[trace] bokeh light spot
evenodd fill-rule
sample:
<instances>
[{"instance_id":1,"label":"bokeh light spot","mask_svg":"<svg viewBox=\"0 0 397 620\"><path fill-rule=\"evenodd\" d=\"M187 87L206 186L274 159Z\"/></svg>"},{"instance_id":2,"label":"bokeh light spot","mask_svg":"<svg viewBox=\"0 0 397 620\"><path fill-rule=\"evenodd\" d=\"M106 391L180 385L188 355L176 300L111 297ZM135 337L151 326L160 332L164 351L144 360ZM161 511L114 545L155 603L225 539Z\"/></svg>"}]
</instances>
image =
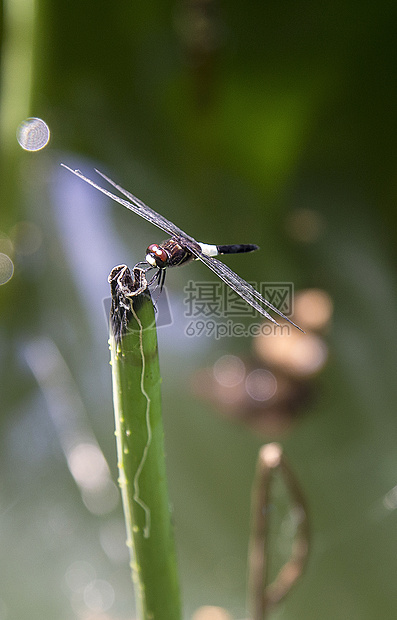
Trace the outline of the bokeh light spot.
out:
<instances>
[{"instance_id":1,"label":"bokeh light spot","mask_svg":"<svg viewBox=\"0 0 397 620\"><path fill-rule=\"evenodd\" d=\"M234 387L243 381L245 374L245 367L243 362L239 357L232 355L225 355L218 359L213 366L213 372L215 380L221 385L225 387Z\"/></svg>"},{"instance_id":2,"label":"bokeh light spot","mask_svg":"<svg viewBox=\"0 0 397 620\"><path fill-rule=\"evenodd\" d=\"M84 591L84 602L89 609L96 612L104 612L110 609L114 602L115 598L115 593L111 584L105 580L97 579L88 584Z\"/></svg>"},{"instance_id":3,"label":"bokeh light spot","mask_svg":"<svg viewBox=\"0 0 397 620\"><path fill-rule=\"evenodd\" d=\"M301 208L293 211L289 216L286 222L287 231L292 238L302 243L312 243L317 241L321 236L325 227L325 223L321 214L312 209L305 208Z\"/></svg>"},{"instance_id":4,"label":"bokeh light spot","mask_svg":"<svg viewBox=\"0 0 397 620\"><path fill-rule=\"evenodd\" d=\"M320 371L325 364L328 356L328 350L326 345L322 339L316 335L308 333L304 334L294 332L290 333L289 337L280 337L270 338L258 336L255 341L255 349L260 358L267 363L282 369L297 376L310 376Z\"/></svg>"},{"instance_id":5,"label":"bokeh light spot","mask_svg":"<svg viewBox=\"0 0 397 620\"><path fill-rule=\"evenodd\" d=\"M232 620L232 618L228 612L224 608L212 606L204 606L197 609L193 616L191 620Z\"/></svg>"},{"instance_id":6,"label":"bokeh light spot","mask_svg":"<svg viewBox=\"0 0 397 620\"><path fill-rule=\"evenodd\" d=\"M274 375L269 371L261 368L251 371L245 381L246 390L250 397L257 401L267 401L277 392L277 381Z\"/></svg>"},{"instance_id":7,"label":"bokeh light spot","mask_svg":"<svg viewBox=\"0 0 397 620\"><path fill-rule=\"evenodd\" d=\"M294 316L296 321L307 329L320 330L327 326L331 318L333 311L333 305L332 300L328 293L320 289L309 289L296 294L294 305Z\"/></svg>"},{"instance_id":8,"label":"bokeh light spot","mask_svg":"<svg viewBox=\"0 0 397 620\"><path fill-rule=\"evenodd\" d=\"M6 283L12 278L14 271L14 266L13 262L9 256L3 253L0 253L0 286Z\"/></svg>"},{"instance_id":9,"label":"bokeh light spot","mask_svg":"<svg viewBox=\"0 0 397 620\"><path fill-rule=\"evenodd\" d=\"M102 488L106 485L108 478L108 467L103 455L99 448L95 445L88 443L81 443L73 448L68 457L69 468L77 483L85 489L94 490Z\"/></svg>"},{"instance_id":10,"label":"bokeh light spot","mask_svg":"<svg viewBox=\"0 0 397 620\"><path fill-rule=\"evenodd\" d=\"M38 151L44 148L48 143L50 139L50 131L48 125L40 118L33 117L25 120L20 124L17 130L17 138L18 142L23 149L29 151Z\"/></svg>"},{"instance_id":11,"label":"bokeh light spot","mask_svg":"<svg viewBox=\"0 0 397 620\"><path fill-rule=\"evenodd\" d=\"M317 373L318 371L322 369L327 359L328 353L327 346L321 339L314 335L307 334L306 341L302 338L296 340L290 352L290 367L296 374L303 375L309 375Z\"/></svg>"}]
</instances>

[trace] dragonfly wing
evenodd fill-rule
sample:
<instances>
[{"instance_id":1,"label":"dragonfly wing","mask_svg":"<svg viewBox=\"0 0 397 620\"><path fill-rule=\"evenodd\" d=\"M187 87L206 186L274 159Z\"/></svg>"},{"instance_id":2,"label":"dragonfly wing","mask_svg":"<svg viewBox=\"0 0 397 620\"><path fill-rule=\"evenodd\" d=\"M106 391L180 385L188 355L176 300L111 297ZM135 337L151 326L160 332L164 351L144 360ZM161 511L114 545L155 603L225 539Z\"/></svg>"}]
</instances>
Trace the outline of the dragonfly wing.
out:
<instances>
[{"instance_id":1,"label":"dragonfly wing","mask_svg":"<svg viewBox=\"0 0 397 620\"><path fill-rule=\"evenodd\" d=\"M109 177L95 168L95 171L120 192L126 196L136 206L152 215L156 219L163 224L163 230L174 236L178 235L196 243L195 239L191 237L170 221L147 205L133 194L116 183ZM166 225L168 228L164 229Z\"/></svg>"},{"instance_id":2,"label":"dragonfly wing","mask_svg":"<svg viewBox=\"0 0 397 620\"><path fill-rule=\"evenodd\" d=\"M293 325L295 327L301 331L304 331L278 309L261 295L255 288L234 272L226 265L217 259L192 250L193 254L210 269L244 300L261 314L277 325L279 325L274 319L263 307L264 306L270 309Z\"/></svg>"},{"instance_id":3,"label":"dragonfly wing","mask_svg":"<svg viewBox=\"0 0 397 620\"><path fill-rule=\"evenodd\" d=\"M197 244L197 242L168 220L146 205L141 201L118 185L105 175L99 172L100 175L122 193L130 198L130 201L125 200L102 187L81 173L81 171L72 169L64 164L60 164L65 168L81 179L95 188L107 196L151 223L171 236L179 236Z\"/></svg>"}]
</instances>

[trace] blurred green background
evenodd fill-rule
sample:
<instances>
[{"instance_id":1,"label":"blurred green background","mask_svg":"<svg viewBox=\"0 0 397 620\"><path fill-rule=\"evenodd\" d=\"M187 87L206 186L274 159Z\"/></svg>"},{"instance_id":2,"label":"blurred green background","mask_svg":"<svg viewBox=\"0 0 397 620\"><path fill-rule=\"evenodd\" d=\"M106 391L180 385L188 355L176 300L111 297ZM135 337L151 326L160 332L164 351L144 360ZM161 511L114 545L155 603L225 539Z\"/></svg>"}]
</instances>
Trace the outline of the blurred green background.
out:
<instances>
[{"instance_id":1,"label":"blurred green background","mask_svg":"<svg viewBox=\"0 0 397 620\"><path fill-rule=\"evenodd\" d=\"M397 386L396 277L396 39L397 7L389 2L220 2L209 0L88 2L45 0L10 0L2 4L0 144L1 252L13 258L14 276L0 288L1 429L0 434L0 620L40 619L132 619L134 606L117 483L106 317L103 301L108 295L107 276L114 264L142 261L147 243L163 240L163 234L99 195L58 166L61 161L90 173L96 166L195 237L209 243L253 242L261 245L261 253L232 258L227 263L246 279L271 282L293 281L296 290L315 287L325 290L333 300L334 316L326 338L330 362L312 385L313 401L280 440L308 499L312 534L310 558L304 577L271 617L282 619L365 620L396 618L397 530ZM200 368L211 366L221 355L250 351L250 339L189 338L184 335L183 288L189 279L211 280L202 265L191 265L168 275L167 286L174 315L174 325L159 329L167 458L186 619L202 604L225 606L235 619L247 617L245 587L250 489L258 447L269 438L217 416L215 407L192 396L191 379ZM18 125L30 116L43 118L51 129L50 146L38 152L23 152L15 137ZM291 224L304 213L320 223L318 234L301 236Z\"/></svg>"}]
</instances>

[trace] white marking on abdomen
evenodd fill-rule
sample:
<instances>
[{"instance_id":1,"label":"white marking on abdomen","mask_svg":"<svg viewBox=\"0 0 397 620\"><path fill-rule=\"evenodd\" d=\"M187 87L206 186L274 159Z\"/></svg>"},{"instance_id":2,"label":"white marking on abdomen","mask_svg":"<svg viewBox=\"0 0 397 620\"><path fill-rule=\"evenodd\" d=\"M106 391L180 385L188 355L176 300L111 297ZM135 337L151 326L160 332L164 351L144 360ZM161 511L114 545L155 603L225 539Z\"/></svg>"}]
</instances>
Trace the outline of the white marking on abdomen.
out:
<instances>
[{"instance_id":1,"label":"white marking on abdomen","mask_svg":"<svg viewBox=\"0 0 397 620\"><path fill-rule=\"evenodd\" d=\"M203 243L199 243L200 246L203 253L207 256L217 256L218 254L218 250L216 245L205 244Z\"/></svg>"}]
</instances>

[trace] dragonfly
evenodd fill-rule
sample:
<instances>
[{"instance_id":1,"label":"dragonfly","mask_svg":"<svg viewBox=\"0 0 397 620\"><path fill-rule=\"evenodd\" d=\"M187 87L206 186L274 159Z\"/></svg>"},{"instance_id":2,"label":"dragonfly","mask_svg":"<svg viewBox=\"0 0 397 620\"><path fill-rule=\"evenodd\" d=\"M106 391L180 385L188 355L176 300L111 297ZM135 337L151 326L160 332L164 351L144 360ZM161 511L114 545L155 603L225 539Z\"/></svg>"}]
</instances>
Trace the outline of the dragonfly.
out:
<instances>
[{"instance_id":1,"label":"dragonfly","mask_svg":"<svg viewBox=\"0 0 397 620\"><path fill-rule=\"evenodd\" d=\"M234 272L223 262L214 257L218 255L250 252L260 249L255 244L214 245L201 243L196 240L163 216L151 208L138 198L115 182L105 174L95 169L95 172L129 200L123 198L111 192L84 175L80 170L71 168L65 164L60 164L66 169L107 196L154 225L169 235L171 238L159 244L150 244L146 251L145 261L141 263L147 265L147 269L156 268L155 277L161 289L165 281L166 269L185 264L194 260L199 260L204 264L238 295L259 313L276 325L280 325L267 310L271 310L302 332L304 331L264 297L250 284ZM149 283L153 282L153 278Z\"/></svg>"}]
</instances>

